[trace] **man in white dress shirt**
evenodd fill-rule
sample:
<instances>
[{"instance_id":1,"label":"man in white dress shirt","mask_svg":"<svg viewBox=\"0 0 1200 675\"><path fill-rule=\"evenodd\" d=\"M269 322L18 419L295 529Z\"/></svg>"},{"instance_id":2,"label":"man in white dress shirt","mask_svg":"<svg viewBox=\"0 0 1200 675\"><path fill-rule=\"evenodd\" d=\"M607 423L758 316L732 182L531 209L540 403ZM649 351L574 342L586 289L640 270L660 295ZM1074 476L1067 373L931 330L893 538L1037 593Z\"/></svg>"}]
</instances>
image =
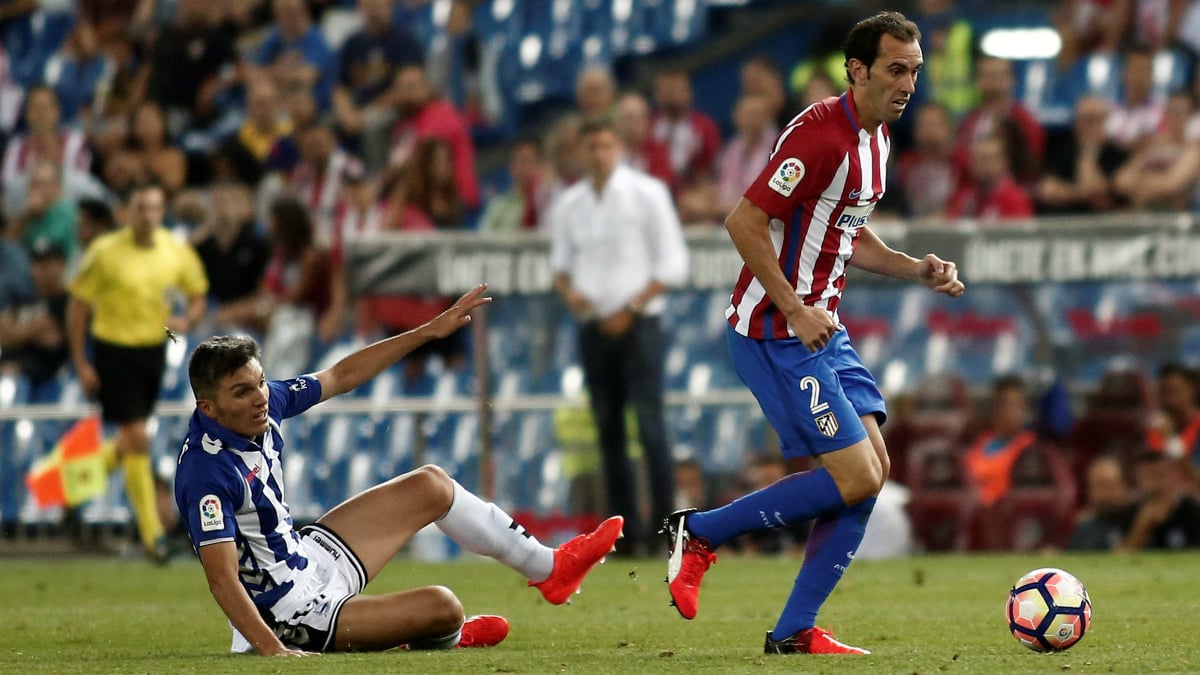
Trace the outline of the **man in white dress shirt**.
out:
<instances>
[{"instance_id":1,"label":"man in white dress shirt","mask_svg":"<svg viewBox=\"0 0 1200 675\"><path fill-rule=\"evenodd\" d=\"M673 462L666 432L663 398L663 337L659 317L666 305L665 291L685 281L688 259L682 228L666 185L657 179L620 163L620 141L607 118L586 121L582 131L587 176L564 192L553 203L547 218L552 231L551 263L555 287L580 324L580 351L602 452L609 509L625 517L627 553L635 552L652 531L639 517L636 482L627 451L625 408L632 403L648 470L653 524L672 511L674 502Z\"/></svg>"}]
</instances>

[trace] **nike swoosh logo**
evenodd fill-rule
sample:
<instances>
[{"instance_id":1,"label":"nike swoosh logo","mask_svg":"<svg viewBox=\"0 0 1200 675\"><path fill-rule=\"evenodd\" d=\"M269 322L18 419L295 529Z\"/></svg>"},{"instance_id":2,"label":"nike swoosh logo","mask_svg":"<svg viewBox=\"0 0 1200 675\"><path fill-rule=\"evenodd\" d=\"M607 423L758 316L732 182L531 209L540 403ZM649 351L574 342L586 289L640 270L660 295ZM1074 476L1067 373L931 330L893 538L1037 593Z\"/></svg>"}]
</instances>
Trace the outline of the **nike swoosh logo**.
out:
<instances>
[{"instance_id":1,"label":"nike swoosh logo","mask_svg":"<svg viewBox=\"0 0 1200 675\"><path fill-rule=\"evenodd\" d=\"M856 551L848 551L847 554L848 559L853 560L855 557Z\"/></svg>"},{"instance_id":2,"label":"nike swoosh logo","mask_svg":"<svg viewBox=\"0 0 1200 675\"><path fill-rule=\"evenodd\" d=\"M858 200L861 195L863 191L861 189L852 191L848 194L848 199L853 200Z\"/></svg>"}]
</instances>

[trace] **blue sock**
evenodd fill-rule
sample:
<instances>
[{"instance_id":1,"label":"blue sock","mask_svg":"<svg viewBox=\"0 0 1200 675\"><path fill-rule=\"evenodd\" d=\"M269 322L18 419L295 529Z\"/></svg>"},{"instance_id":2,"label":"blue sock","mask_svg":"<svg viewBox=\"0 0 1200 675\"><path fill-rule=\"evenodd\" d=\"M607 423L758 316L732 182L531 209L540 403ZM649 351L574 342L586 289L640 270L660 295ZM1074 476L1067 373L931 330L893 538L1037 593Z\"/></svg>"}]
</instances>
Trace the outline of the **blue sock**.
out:
<instances>
[{"instance_id":1,"label":"blue sock","mask_svg":"<svg viewBox=\"0 0 1200 675\"><path fill-rule=\"evenodd\" d=\"M714 549L732 538L746 532L785 527L843 509L845 505L836 484L826 469L819 469L791 474L766 487L747 494L720 508L694 514L687 518L687 528L694 535L705 538Z\"/></svg>"},{"instance_id":2,"label":"blue sock","mask_svg":"<svg viewBox=\"0 0 1200 675\"><path fill-rule=\"evenodd\" d=\"M862 541L868 519L877 500L873 497L835 513L827 514L818 519L809 537L805 558L786 605L771 635L774 640L782 639L814 626L818 610L840 580Z\"/></svg>"}]
</instances>

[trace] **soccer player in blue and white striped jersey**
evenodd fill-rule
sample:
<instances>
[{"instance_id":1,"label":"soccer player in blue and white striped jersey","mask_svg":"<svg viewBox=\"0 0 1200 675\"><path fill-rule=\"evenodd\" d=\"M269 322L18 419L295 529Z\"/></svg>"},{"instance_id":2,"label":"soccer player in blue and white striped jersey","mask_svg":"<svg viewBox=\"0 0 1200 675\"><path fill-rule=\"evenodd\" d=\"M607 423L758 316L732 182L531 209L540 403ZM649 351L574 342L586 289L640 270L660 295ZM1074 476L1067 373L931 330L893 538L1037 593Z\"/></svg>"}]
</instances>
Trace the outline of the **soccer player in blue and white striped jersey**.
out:
<instances>
[{"instance_id":1,"label":"soccer player in blue and white striped jersey","mask_svg":"<svg viewBox=\"0 0 1200 675\"><path fill-rule=\"evenodd\" d=\"M294 656L308 652L495 645L506 637L509 625L501 616L464 617L463 608L453 592L441 585L369 597L359 594L416 531L432 523L468 551L495 558L521 573L553 604L563 604L577 591L585 575L611 551L624 523L619 516L606 520L594 532L577 536L557 549L545 547L495 505L484 502L435 466L423 466L348 499L308 526L296 531L286 502L281 461L285 450L281 421L366 382L429 340L445 337L470 322L470 311L491 301L483 284L462 296L450 309L421 327L365 347L319 373L269 382L262 371L257 343L248 338L223 336L201 342L190 357L189 376L197 404L178 462L175 488L177 505L200 557L212 594L234 628L232 651Z\"/></svg>"}]
</instances>

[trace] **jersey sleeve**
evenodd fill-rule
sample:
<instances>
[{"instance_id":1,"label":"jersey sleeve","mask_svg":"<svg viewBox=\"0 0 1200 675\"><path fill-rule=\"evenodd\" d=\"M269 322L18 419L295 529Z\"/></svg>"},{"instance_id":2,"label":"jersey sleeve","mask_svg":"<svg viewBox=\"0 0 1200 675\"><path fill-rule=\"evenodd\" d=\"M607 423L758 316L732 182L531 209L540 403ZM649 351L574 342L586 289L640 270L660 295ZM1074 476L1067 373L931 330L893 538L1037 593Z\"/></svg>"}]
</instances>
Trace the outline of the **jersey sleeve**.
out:
<instances>
[{"instance_id":1,"label":"jersey sleeve","mask_svg":"<svg viewBox=\"0 0 1200 675\"><path fill-rule=\"evenodd\" d=\"M176 478L178 506L194 546L198 549L204 545L236 540L237 531L235 514L238 506L244 499L244 486L239 477L232 470L212 471L210 467L195 467L208 470L190 472Z\"/></svg>"},{"instance_id":2,"label":"jersey sleeve","mask_svg":"<svg viewBox=\"0 0 1200 675\"><path fill-rule=\"evenodd\" d=\"M93 303L99 292L100 282L99 278L100 256L99 251L103 246L92 245L87 248L82 258L79 269L69 285L69 292L73 296L87 304Z\"/></svg>"},{"instance_id":3,"label":"jersey sleeve","mask_svg":"<svg viewBox=\"0 0 1200 675\"><path fill-rule=\"evenodd\" d=\"M825 145L818 136L817 127L802 121L791 126L782 133L767 164L746 191L743 196L773 218L787 220L793 211L806 201L818 196L829 181L821 178L825 171L827 150Z\"/></svg>"},{"instance_id":4,"label":"jersey sleeve","mask_svg":"<svg viewBox=\"0 0 1200 675\"><path fill-rule=\"evenodd\" d=\"M305 375L297 378L269 382L270 396L269 410L272 416L278 415L277 419L286 419L302 413L321 401L322 389L319 380L313 375Z\"/></svg>"}]
</instances>

